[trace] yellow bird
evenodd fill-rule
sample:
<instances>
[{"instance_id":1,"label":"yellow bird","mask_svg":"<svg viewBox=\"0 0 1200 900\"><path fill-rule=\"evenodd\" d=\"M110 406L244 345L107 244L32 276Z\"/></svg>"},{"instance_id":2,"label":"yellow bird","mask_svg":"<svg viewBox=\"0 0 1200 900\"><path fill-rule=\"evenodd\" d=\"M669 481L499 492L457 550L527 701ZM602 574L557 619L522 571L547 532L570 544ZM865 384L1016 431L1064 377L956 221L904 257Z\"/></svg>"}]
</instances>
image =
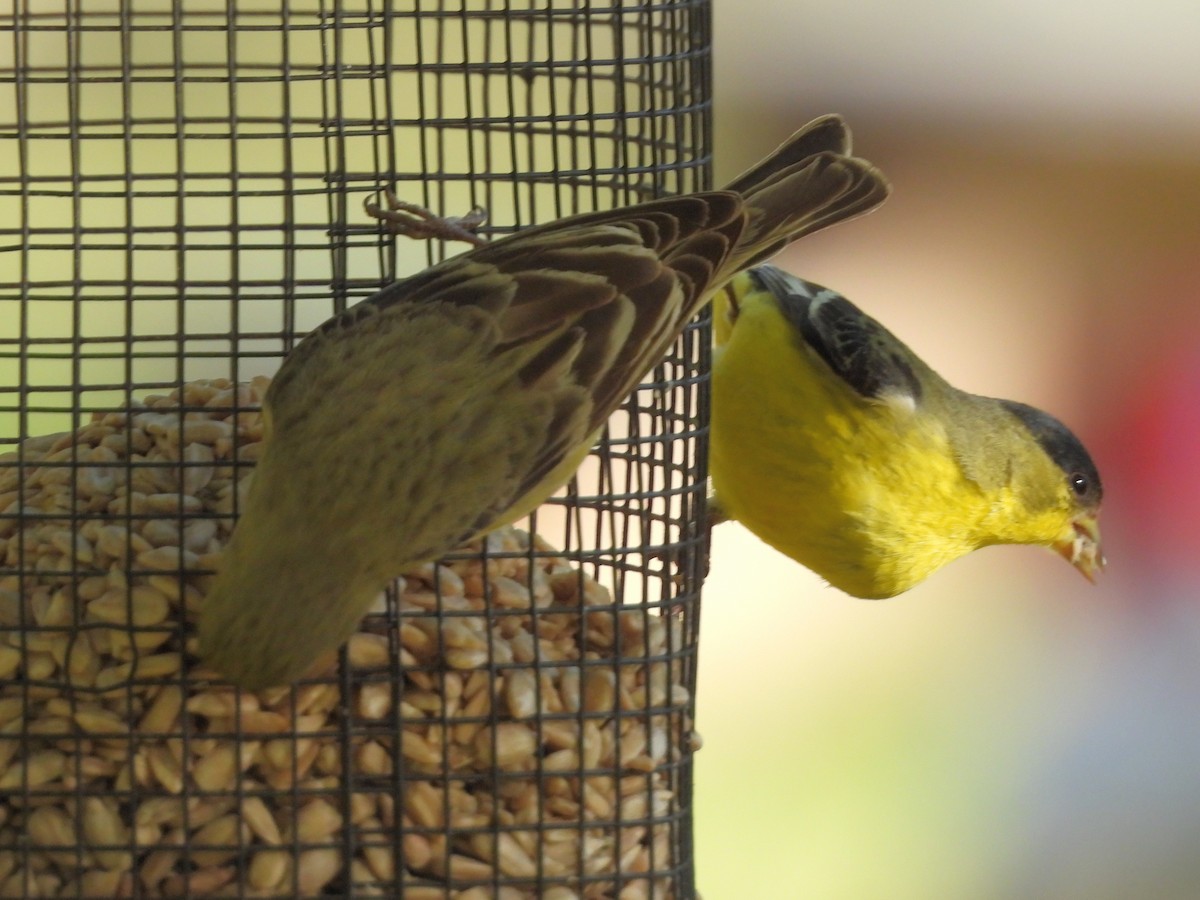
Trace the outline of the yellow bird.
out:
<instances>
[{"instance_id":1,"label":"yellow bird","mask_svg":"<svg viewBox=\"0 0 1200 900\"><path fill-rule=\"evenodd\" d=\"M724 190L698 193L555 221L479 247L394 284L318 327L288 356L264 398L265 443L235 529L199 615L200 654L215 669L247 689L289 683L348 637L385 583L409 566L437 558L461 543L528 513L570 478L617 406L662 357L687 322L736 273L769 257L792 240L876 206L887 194L886 180L871 165L850 155L849 133L839 116L826 116L811 123Z\"/></svg>"},{"instance_id":2,"label":"yellow bird","mask_svg":"<svg viewBox=\"0 0 1200 900\"><path fill-rule=\"evenodd\" d=\"M839 294L766 265L737 275L715 298L710 461L716 517L738 520L758 537L850 595L884 599L908 590L945 564L982 546L1004 543L1035 544L1055 549L1091 580L1104 568L1097 518L1103 492L1099 473L1082 443L1056 418L1024 404L974 395L951 386L897 338Z\"/></svg>"}]
</instances>

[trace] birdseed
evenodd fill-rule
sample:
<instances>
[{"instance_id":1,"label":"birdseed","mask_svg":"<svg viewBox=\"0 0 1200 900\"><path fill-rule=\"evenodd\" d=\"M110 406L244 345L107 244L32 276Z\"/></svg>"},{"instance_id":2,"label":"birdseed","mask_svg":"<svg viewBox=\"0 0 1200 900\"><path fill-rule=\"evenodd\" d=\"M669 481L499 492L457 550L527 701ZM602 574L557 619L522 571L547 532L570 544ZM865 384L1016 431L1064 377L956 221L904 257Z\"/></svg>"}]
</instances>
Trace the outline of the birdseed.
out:
<instances>
[{"instance_id":1,"label":"birdseed","mask_svg":"<svg viewBox=\"0 0 1200 900\"><path fill-rule=\"evenodd\" d=\"M476 555L407 571L346 646L344 672L332 657L300 685L251 693L234 690L195 660L194 620L232 525L233 506L249 470L233 463L259 457L263 429L258 407L268 382L199 381L125 411L101 413L75 432L33 438L0 462L0 897L318 897L491 898L664 898L676 895L669 874L682 864L680 764L700 745L692 730L682 620L643 607L615 605L606 589L538 538L508 527L485 538L496 559Z\"/></svg>"}]
</instances>

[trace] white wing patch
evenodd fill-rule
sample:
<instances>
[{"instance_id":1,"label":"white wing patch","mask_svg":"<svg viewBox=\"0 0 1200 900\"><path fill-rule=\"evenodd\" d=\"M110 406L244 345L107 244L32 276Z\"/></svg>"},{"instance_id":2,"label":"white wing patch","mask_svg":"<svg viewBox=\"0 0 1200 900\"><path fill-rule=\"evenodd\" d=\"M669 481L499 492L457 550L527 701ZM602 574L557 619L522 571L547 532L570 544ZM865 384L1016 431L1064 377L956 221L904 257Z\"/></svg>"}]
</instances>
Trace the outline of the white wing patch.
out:
<instances>
[{"instance_id":1,"label":"white wing patch","mask_svg":"<svg viewBox=\"0 0 1200 900\"><path fill-rule=\"evenodd\" d=\"M914 415L917 409L916 399L911 393L895 388L888 388L878 395L877 401L893 411L896 415L906 417Z\"/></svg>"},{"instance_id":2,"label":"white wing patch","mask_svg":"<svg viewBox=\"0 0 1200 900\"><path fill-rule=\"evenodd\" d=\"M805 288L799 292L811 300L808 312L810 318L815 318L821 306L828 301L840 298L840 294L827 288L822 288L814 293L810 292L808 288L816 286L809 283L803 282L798 282Z\"/></svg>"}]
</instances>

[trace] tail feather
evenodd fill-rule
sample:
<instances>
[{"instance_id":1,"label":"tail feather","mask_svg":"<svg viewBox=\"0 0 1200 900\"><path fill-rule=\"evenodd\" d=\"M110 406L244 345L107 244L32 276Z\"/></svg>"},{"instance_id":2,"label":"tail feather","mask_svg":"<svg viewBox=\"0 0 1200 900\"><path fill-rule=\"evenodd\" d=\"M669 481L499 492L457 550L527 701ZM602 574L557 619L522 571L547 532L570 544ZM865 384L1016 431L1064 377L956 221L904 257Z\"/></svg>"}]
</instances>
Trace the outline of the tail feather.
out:
<instances>
[{"instance_id":1,"label":"tail feather","mask_svg":"<svg viewBox=\"0 0 1200 900\"><path fill-rule=\"evenodd\" d=\"M773 178L776 174L789 169L811 157L824 152L845 157L851 152L851 135L843 119L838 114L829 114L814 119L795 132L771 154L737 177L726 189L744 195Z\"/></svg>"},{"instance_id":2,"label":"tail feather","mask_svg":"<svg viewBox=\"0 0 1200 900\"><path fill-rule=\"evenodd\" d=\"M785 246L805 235L866 212L883 202L891 189L884 175L867 161L848 155L850 144L849 133L839 116L826 116L803 128L768 158L738 178L728 187L741 193L747 214L747 223L741 238L722 268L727 276L767 260Z\"/></svg>"}]
</instances>

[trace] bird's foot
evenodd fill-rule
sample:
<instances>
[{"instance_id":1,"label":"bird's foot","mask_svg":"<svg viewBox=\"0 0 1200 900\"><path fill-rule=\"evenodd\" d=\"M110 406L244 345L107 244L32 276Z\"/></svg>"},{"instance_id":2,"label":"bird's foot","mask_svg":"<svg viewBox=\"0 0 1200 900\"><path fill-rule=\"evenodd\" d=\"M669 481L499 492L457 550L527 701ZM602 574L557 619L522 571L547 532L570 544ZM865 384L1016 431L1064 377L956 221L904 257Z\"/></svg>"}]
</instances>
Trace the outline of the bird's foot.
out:
<instances>
[{"instance_id":1,"label":"bird's foot","mask_svg":"<svg viewBox=\"0 0 1200 900\"><path fill-rule=\"evenodd\" d=\"M477 229L487 221L487 211L482 207L476 206L463 216L442 217L421 206L400 200L391 188L383 188L382 193L387 208L369 199L363 205L369 215L383 222L391 233L417 240L435 239L466 242L475 247L485 246L487 241L477 234Z\"/></svg>"},{"instance_id":2,"label":"bird's foot","mask_svg":"<svg viewBox=\"0 0 1200 900\"><path fill-rule=\"evenodd\" d=\"M714 516L714 509L711 505L703 521L689 521L684 526L684 534L679 544L665 547L649 555L649 559L661 561L665 569L673 570L669 577L676 590L682 594L689 585L696 586L695 577L702 584L710 572L711 528L726 518L718 512ZM691 569L691 578L684 572L694 555L698 555L698 565ZM684 605L677 603L669 607L669 612L674 615L682 614ZM703 540L698 539L703 532Z\"/></svg>"}]
</instances>

